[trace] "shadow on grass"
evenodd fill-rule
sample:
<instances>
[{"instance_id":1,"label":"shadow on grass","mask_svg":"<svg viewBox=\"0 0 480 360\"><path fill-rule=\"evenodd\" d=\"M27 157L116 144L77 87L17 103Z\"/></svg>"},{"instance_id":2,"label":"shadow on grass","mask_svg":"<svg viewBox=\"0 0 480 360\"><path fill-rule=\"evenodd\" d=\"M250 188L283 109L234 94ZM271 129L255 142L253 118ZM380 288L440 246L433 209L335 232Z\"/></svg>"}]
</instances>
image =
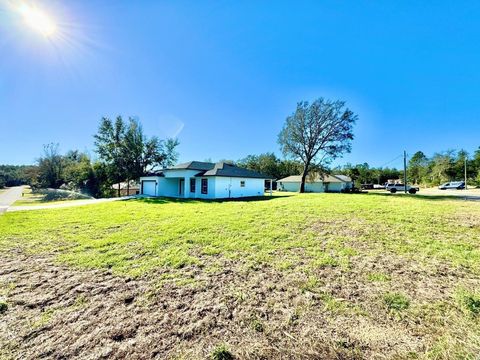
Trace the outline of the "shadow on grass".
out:
<instances>
[{"instance_id":1,"label":"shadow on grass","mask_svg":"<svg viewBox=\"0 0 480 360\"><path fill-rule=\"evenodd\" d=\"M128 199L123 201L134 200L149 204L155 204L178 203L212 203L235 202L249 202L268 201L293 196L291 195L285 195L277 196L273 195L273 196L266 195L264 196L250 197L236 198L214 199L200 199L196 198L192 199L177 198L163 197L149 197Z\"/></svg>"}]
</instances>

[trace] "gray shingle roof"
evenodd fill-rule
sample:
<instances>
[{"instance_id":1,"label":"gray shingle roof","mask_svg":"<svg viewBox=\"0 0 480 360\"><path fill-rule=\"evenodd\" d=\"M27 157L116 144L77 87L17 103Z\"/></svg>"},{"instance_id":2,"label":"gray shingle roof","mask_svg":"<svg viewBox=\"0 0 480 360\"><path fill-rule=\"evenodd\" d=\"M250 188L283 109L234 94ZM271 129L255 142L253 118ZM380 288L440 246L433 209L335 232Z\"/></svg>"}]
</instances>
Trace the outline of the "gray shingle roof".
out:
<instances>
[{"instance_id":1,"label":"gray shingle roof","mask_svg":"<svg viewBox=\"0 0 480 360\"><path fill-rule=\"evenodd\" d=\"M349 176L345 175L333 175L337 178L345 182L352 182L352 180Z\"/></svg>"},{"instance_id":2,"label":"gray shingle roof","mask_svg":"<svg viewBox=\"0 0 480 360\"><path fill-rule=\"evenodd\" d=\"M223 162L219 162L214 165L213 169L209 170L202 174L198 174L197 176L213 176L232 177L255 178L270 179L271 177L252 170L238 167L234 165Z\"/></svg>"},{"instance_id":3,"label":"gray shingle roof","mask_svg":"<svg viewBox=\"0 0 480 360\"><path fill-rule=\"evenodd\" d=\"M271 179L271 177L249 169L237 167L235 165L223 162L213 163L207 162L193 161L184 163L178 164L172 167L164 170L166 171L171 170L197 170L200 172L196 175L197 177L208 176L236 177L252 178ZM156 176L164 176L162 174Z\"/></svg>"},{"instance_id":4,"label":"gray shingle roof","mask_svg":"<svg viewBox=\"0 0 480 360\"><path fill-rule=\"evenodd\" d=\"M213 169L215 165L214 163L207 162L191 161L190 162L182 163L183 164L178 164L168 169L173 169L192 170L200 170L205 171Z\"/></svg>"}]
</instances>

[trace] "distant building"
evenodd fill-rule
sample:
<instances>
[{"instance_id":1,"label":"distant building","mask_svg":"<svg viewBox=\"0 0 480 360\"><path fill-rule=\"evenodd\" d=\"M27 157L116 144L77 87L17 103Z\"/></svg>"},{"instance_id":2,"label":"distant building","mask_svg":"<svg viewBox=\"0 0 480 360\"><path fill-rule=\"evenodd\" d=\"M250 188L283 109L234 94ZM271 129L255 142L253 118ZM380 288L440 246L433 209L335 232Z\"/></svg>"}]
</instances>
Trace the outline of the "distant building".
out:
<instances>
[{"instance_id":1,"label":"distant building","mask_svg":"<svg viewBox=\"0 0 480 360\"><path fill-rule=\"evenodd\" d=\"M343 175L324 175L322 176L317 174L314 176L307 176L305 184L305 192L340 192L353 187L353 183L350 177ZM281 179L277 181L278 190L285 191L297 192L300 190L301 180L301 175L294 175Z\"/></svg>"},{"instance_id":2,"label":"distant building","mask_svg":"<svg viewBox=\"0 0 480 360\"><path fill-rule=\"evenodd\" d=\"M115 184L112 185L112 189L116 190L115 191L115 195L118 194L118 187L120 183L120 196L122 196L135 195L140 194L140 184L135 181L130 181L129 187L127 182L123 182Z\"/></svg>"}]
</instances>

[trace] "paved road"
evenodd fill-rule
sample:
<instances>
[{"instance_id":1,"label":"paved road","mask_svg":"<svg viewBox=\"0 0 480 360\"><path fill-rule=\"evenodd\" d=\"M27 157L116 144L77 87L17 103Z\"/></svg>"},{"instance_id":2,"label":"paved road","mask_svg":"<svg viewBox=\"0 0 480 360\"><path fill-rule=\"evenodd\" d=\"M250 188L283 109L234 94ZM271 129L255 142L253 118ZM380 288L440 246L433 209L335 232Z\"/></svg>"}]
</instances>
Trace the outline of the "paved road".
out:
<instances>
[{"instance_id":1,"label":"paved road","mask_svg":"<svg viewBox=\"0 0 480 360\"><path fill-rule=\"evenodd\" d=\"M7 210L16 200L21 199L24 186L16 186L18 187L13 187L8 189L5 191L0 193L0 214L1 214Z\"/></svg>"},{"instance_id":2,"label":"paved road","mask_svg":"<svg viewBox=\"0 0 480 360\"><path fill-rule=\"evenodd\" d=\"M480 201L480 189L472 188L467 189L469 190L440 190L437 188L429 188L427 189L420 189L418 194L422 195L431 196L446 196L455 197L459 199L465 200L476 201Z\"/></svg>"}]
</instances>

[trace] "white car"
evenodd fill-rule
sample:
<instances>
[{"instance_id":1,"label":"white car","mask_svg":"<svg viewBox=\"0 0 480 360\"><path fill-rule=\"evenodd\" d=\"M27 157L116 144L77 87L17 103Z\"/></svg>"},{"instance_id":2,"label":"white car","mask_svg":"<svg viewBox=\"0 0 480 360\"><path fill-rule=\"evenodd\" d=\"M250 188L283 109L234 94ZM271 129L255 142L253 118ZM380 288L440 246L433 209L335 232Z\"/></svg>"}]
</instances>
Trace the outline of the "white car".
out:
<instances>
[{"instance_id":1,"label":"white car","mask_svg":"<svg viewBox=\"0 0 480 360\"><path fill-rule=\"evenodd\" d=\"M402 192L406 191L405 190L405 185L400 183L395 183L397 184L387 184L385 188L388 191L392 193L396 193L397 191ZM407 184L406 189L410 194L414 194L419 191L419 188L417 187L413 187L408 185Z\"/></svg>"}]
</instances>

